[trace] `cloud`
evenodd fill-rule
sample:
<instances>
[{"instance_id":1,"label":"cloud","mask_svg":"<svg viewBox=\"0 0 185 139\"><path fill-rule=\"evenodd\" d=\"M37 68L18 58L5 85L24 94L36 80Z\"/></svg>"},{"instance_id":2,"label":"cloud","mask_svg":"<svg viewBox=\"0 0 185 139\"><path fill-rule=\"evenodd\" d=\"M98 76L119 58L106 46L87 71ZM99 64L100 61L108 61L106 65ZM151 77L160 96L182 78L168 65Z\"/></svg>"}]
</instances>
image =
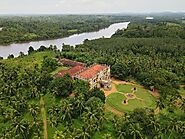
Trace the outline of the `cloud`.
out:
<instances>
[{"instance_id":1,"label":"cloud","mask_svg":"<svg viewBox=\"0 0 185 139\"><path fill-rule=\"evenodd\" d=\"M77 13L75 14L82 13L86 14L89 13L103 13L122 12L141 12L172 11L185 11L184 6L185 8L185 0L0 0L0 13L60 13Z\"/></svg>"},{"instance_id":2,"label":"cloud","mask_svg":"<svg viewBox=\"0 0 185 139\"><path fill-rule=\"evenodd\" d=\"M185 1L183 0L60 0L57 5L57 6L62 12L75 13L102 13L121 12L126 12L124 11L131 12L150 12L155 11L153 12L160 11L172 11L170 10L177 11L183 11L185 6Z\"/></svg>"},{"instance_id":3,"label":"cloud","mask_svg":"<svg viewBox=\"0 0 185 139\"><path fill-rule=\"evenodd\" d=\"M56 7L60 8L60 10L64 12L75 13L84 13L82 12L89 13L97 13L112 12L117 11L119 10L115 10L121 6L120 3L122 3L122 0L113 0L115 1L111 0L63 0L59 1L56 5Z\"/></svg>"}]
</instances>

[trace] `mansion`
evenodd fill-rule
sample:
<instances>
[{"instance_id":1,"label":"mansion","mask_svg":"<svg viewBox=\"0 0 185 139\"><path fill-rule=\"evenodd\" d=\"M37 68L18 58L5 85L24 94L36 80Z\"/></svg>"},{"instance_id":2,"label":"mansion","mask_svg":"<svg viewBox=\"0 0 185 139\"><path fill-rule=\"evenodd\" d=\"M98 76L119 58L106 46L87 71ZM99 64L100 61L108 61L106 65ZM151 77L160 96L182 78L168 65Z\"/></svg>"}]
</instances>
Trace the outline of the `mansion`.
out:
<instances>
[{"instance_id":1,"label":"mansion","mask_svg":"<svg viewBox=\"0 0 185 139\"><path fill-rule=\"evenodd\" d=\"M102 88L106 90L112 89L111 88L111 80L110 75L111 77L110 70L110 66L97 64L94 64L90 66L86 67L86 64L79 62L74 61L67 59L60 59L59 62L59 64L66 66L70 66L71 68L67 70L63 70L57 73L56 76L58 77L62 77L66 74L69 74L73 79L77 78L77 79L85 81L89 83L90 87L90 89L97 88Z\"/></svg>"}]
</instances>

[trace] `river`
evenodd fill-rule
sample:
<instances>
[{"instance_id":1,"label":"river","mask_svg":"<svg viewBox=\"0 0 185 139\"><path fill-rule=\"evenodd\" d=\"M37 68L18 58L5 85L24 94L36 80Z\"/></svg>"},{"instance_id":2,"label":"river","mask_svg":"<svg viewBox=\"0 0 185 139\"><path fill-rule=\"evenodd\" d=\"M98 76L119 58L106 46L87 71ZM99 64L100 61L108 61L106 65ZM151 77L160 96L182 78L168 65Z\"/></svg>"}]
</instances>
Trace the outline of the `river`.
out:
<instances>
[{"instance_id":1,"label":"river","mask_svg":"<svg viewBox=\"0 0 185 139\"><path fill-rule=\"evenodd\" d=\"M41 45L48 47L51 45L56 45L58 49L61 49L63 44L65 44L73 46L80 44L82 44L86 39L91 40L98 39L103 37L105 38L109 38L119 29L126 29L128 25L131 22L125 22L121 23L116 23L109 26L108 28L102 29L96 32L90 32L78 34L75 34L68 37L57 39L52 40L36 41L25 43L16 43L6 46L0 46L0 56L4 58L7 58L8 55L12 54L16 57L18 56L20 52L27 54L28 50L28 49L31 45L34 49L38 49Z\"/></svg>"}]
</instances>

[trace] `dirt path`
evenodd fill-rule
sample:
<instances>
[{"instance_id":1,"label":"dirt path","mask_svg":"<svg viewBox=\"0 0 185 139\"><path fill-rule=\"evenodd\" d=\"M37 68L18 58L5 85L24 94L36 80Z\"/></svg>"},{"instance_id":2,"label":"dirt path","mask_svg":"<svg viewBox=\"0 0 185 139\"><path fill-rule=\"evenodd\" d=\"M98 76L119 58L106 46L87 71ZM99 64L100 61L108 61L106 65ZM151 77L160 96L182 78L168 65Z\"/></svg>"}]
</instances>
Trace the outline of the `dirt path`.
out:
<instances>
[{"instance_id":1,"label":"dirt path","mask_svg":"<svg viewBox=\"0 0 185 139\"><path fill-rule=\"evenodd\" d=\"M128 84L136 86L143 88L146 88L144 86L135 84L130 82L122 81L113 79L112 82L117 85L118 84ZM158 90L154 90L156 91L151 91L151 94L156 98L158 98L160 96Z\"/></svg>"},{"instance_id":2,"label":"dirt path","mask_svg":"<svg viewBox=\"0 0 185 139\"><path fill-rule=\"evenodd\" d=\"M143 86L137 85L136 84L124 81L117 80L113 79L112 82L112 86L111 90L107 91L103 90L105 94L106 97L112 93L118 92L117 87L116 89L116 85L121 84L130 84L136 86L142 87L145 88Z\"/></svg>"},{"instance_id":3,"label":"dirt path","mask_svg":"<svg viewBox=\"0 0 185 139\"><path fill-rule=\"evenodd\" d=\"M127 84L136 85L136 84L129 82L117 80L113 79L112 82L116 84Z\"/></svg>"},{"instance_id":4,"label":"dirt path","mask_svg":"<svg viewBox=\"0 0 185 139\"><path fill-rule=\"evenodd\" d=\"M43 121L44 135L44 139L48 139L47 126L47 121L45 107L45 103L43 97L41 97L40 102L41 110Z\"/></svg>"},{"instance_id":5,"label":"dirt path","mask_svg":"<svg viewBox=\"0 0 185 139\"><path fill-rule=\"evenodd\" d=\"M140 85L139 85L129 82L123 81L112 79L112 89L108 91L103 90L105 94L106 97L111 94L116 92L119 93L116 87L116 85L121 84L128 84L136 86L143 88L145 87ZM110 111L116 114L121 116L122 115L125 113L119 111L112 107L106 104L105 106L105 110ZM159 95L158 91L154 90L156 91L150 93L155 97L159 97ZM143 101L143 99L136 97L136 99Z\"/></svg>"},{"instance_id":6,"label":"dirt path","mask_svg":"<svg viewBox=\"0 0 185 139\"><path fill-rule=\"evenodd\" d=\"M160 95L158 91L156 90L154 91L152 91L152 95L156 98L159 98Z\"/></svg>"},{"instance_id":7,"label":"dirt path","mask_svg":"<svg viewBox=\"0 0 185 139\"><path fill-rule=\"evenodd\" d=\"M154 111L155 114L159 114L160 110L160 108L158 106Z\"/></svg>"},{"instance_id":8,"label":"dirt path","mask_svg":"<svg viewBox=\"0 0 185 139\"><path fill-rule=\"evenodd\" d=\"M114 79L111 81L117 85L122 84L124 84L131 85L143 88L146 88L144 86L136 84L137 83L133 83L124 81Z\"/></svg>"},{"instance_id":9,"label":"dirt path","mask_svg":"<svg viewBox=\"0 0 185 139\"><path fill-rule=\"evenodd\" d=\"M112 107L107 104L105 106L105 110L108 111L109 111L119 116L122 116L123 114L123 112L121 112ZM111 90L107 91L103 90L105 94L106 97L111 94L117 92L118 92L116 88L116 84L112 82L112 86Z\"/></svg>"},{"instance_id":10,"label":"dirt path","mask_svg":"<svg viewBox=\"0 0 185 139\"><path fill-rule=\"evenodd\" d=\"M130 84L135 85L135 84L123 81L121 81L113 79L112 82L112 86L111 90L107 91L103 90L105 94L106 97L112 93L118 92L116 88L116 85L121 84Z\"/></svg>"}]
</instances>

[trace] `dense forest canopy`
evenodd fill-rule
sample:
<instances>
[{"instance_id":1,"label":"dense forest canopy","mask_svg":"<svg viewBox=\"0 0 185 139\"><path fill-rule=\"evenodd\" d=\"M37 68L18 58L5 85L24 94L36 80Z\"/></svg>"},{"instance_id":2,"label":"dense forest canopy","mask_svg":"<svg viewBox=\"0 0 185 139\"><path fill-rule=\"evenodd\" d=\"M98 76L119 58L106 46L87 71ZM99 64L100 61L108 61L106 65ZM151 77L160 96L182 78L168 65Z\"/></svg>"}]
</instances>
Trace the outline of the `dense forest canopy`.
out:
<instances>
[{"instance_id":1,"label":"dense forest canopy","mask_svg":"<svg viewBox=\"0 0 185 139\"><path fill-rule=\"evenodd\" d=\"M13 43L18 43L22 42L42 40L60 38L68 36L77 33L87 32L92 31L96 31L103 28L107 27L113 23L129 21L134 22L143 22L145 19L147 15L139 14L140 15L130 14L123 14L125 15L119 14L114 14L112 15L36 15L30 16L32 15L8 16L0 16L0 44L3 45L7 45ZM170 14L170 13L163 16L159 14L151 14L151 17L152 16L159 21L178 22L182 19L183 15L183 13L175 14Z\"/></svg>"},{"instance_id":2,"label":"dense forest canopy","mask_svg":"<svg viewBox=\"0 0 185 139\"><path fill-rule=\"evenodd\" d=\"M173 36L180 28L183 33L184 29L182 24L175 24L175 28L170 24L173 29L168 29L168 23L164 23L160 21L152 21L152 23L147 21L142 21L144 22L131 23L129 28L124 31L119 31L113 35L112 39L100 39L92 41L86 40L84 44L78 46L74 49L71 49L64 47L64 51L63 56L68 58L73 59L91 64L94 62L111 65L111 72L114 77L123 80L130 80L134 79L141 84L150 89L152 88L160 91L161 97L167 107L172 100L176 100L176 97L180 97L178 90L179 86L185 84L185 40L177 35L178 36ZM159 36L147 35L152 33L154 29L157 34L162 34ZM143 27L146 27L148 31L143 30ZM165 31L161 29L161 25L163 29L166 28ZM133 31L137 33L129 33Z\"/></svg>"},{"instance_id":3,"label":"dense forest canopy","mask_svg":"<svg viewBox=\"0 0 185 139\"><path fill-rule=\"evenodd\" d=\"M29 41L33 41L50 39L59 38L65 37L73 34L78 33L93 31L96 31L103 28L107 27L112 24L112 23L125 21L125 18L117 16L96 16L92 15L82 16L73 16L58 15L54 16L15 16L17 17L11 16L4 16L0 17L0 28L3 28L0 32L0 44L2 45L6 45L11 43L15 43Z\"/></svg>"},{"instance_id":4,"label":"dense forest canopy","mask_svg":"<svg viewBox=\"0 0 185 139\"><path fill-rule=\"evenodd\" d=\"M176 38L162 37L152 38L132 38L120 37L120 30L110 39L101 39L93 41L85 41L85 44L79 46L74 49L75 53L69 52L64 53L63 56L87 62L91 62L95 61L100 63L104 63L112 66L112 71L115 76L121 79L125 79L130 76L134 77L136 79L142 77L141 74L148 74L152 76L151 72L153 72L155 76L157 73L162 76L168 75L174 78L170 81L177 80L179 82L174 82L173 86L180 84L184 84L184 77L185 61L184 57L185 53L185 49L184 45L185 41L184 39ZM122 66L122 70L121 68L120 71L116 71L116 66ZM140 81L146 84L150 85L149 82L145 82L142 78ZM167 79L165 83L169 83L168 77L162 77ZM123 34L127 34L127 30L123 33ZM156 87L159 88L158 84ZM151 86L153 86L154 81Z\"/></svg>"},{"instance_id":5,"label":"dense forest canopy","mask_svg":"<svg viewBox=\"0 0 185 139\"><path fill-rule=\"evenodd\" d=\"M116 32L110 40L104 38L92 41L86 40L83 45L79 45L75 48L67 45L63 45L63 51L61 52L54 46L47 47L41 46L37 51L30 47L27 55L21 53L17 59L10 55L8 59L0 60L0 138L5 139L21 139L44 138L45 134L45 129L49 139L64 139L68 138L83 139L115 139L132 138L136 139L151 138L158 139L162 138L167 139L171 139L175 138L180 139L185 138L185 98L179 94L179 88L183 88L185 83L185 39L177 34L184 31L184 26L181 20L168 21L164 23L164 19L149 21L138 18L133 21L127 30ZM158 90L160 95L156 100L157 105L156 109L136 109L131 112L125 112L123 116L118 116L112 113L105 111L105 106L106 100L104 92L96 88L90 91L87 83L79 80L72 80L69 75L59 78L53 76L59 68L65 69L70 67L62 67L58 65L55 58L63 57L87 63L88 66L94 63L106 64L111 66L111 73L113 77L122 80L131 81L135 80L138 83L151 90ZM66 24L67 30L71 26ZM131 30L137 32L132 35ZM14 20L17 22L17 18L10 20ZM43 124L47 122L47 127ZM81 18L76 16L72 18Z\"/></svg>"},{"instance_id":6,"label":"dense forest canopy","mask_svg":"<svg viewBox=\"0 0 185 139\"><path fill-rule=\"evenodd\" d=\"M28 56L21 56L17 58L12 58L0 61L0 90L1 94L0 103L1 106L0 111L0 137L9 139L13 138L17 139L34 138L43 138L44 134L44 127L42 122L43 118L43 114L42 109L45 108L47 115L48 138L60 139L71 138L81 139L84 138L94 138L92 139L100 138L104 139L105 138L142 138L146 137L159 138L166 138L173 137L181 139L184 135L185 126L184 119L185 121L184 112L184 102L180 108L172 103L169 105L165 105L159 101L157 105L161 110L165 108L165 112L163 112L158 115L155 114L154 110L148 109L137 109L132 112L128 113L121 117L118 117L108 112L104 111L105 96L103 92L98 89L90 90L87 83L79 80L73 80L67 75L61 78L56 78L50 73L59 66L53 58L58 56L59 52L54 49L48 48L42 49L35 51L31 51ZM70 96L71 92L75 93L74 96ZM45 105L41 100L45 100Z\"/></svg>"},{"instance_id":7,"label":"dense forest canopy","mask_svg":"<svg viewBox=\"0 0 185 139\"><path fill-rule=\"evenodd\" d=\"M93 90L89 91L88 83L77 80L72 80L70 76L67 75L62 78L56 78L50 73L57 68L56 60L53 59L55 56L54 50L45 49L44 52L34 52L30 53L30 56L22 56L18 58L5 60L0 63L0 93L1 91L0 100L0 138L5 138L12 139L10 138L22 139L43 138L42 111L44 106L47 113L48 128L53 133L49 135L49 138L53 138L53 135L58 128L66 130L72 125L74 120L79 120L79 124L82 125L77 129L79 130L76 134L82 139L84 128L90 125L96 125L97 127L93 129L90 128L89 136L96 130L100 127L104 119L103 105L105 101L105 97L103 92L98 89ZM74 97L68 97L73 92L75 92ZM89 120L89 116L93 116L90 122ZM16 64L12 65L11 62L15 62L17 60ZM32 60L36 60L36 63L32 63L31 59ZM42 99L45 100L45 104L42 103ZM70 135L71 129L66 136ZM38 58L42 57L42 59ZM55 129L54 131L51 129Z\"/></svg>"},{"instance_id":8,"label":"dense forest canopy","mask_svg":"<svg viewBox=\"0 0 185 139\"><path fill-rule=\"evenodd\" d=\"M153 22L147 22L142 24L136 23L132 23L128 28L126 31L120 30L118 30L116 34L113 36L119 37L136 38L151 38L158 37L169 38L167 37L174 38L178 38L185 39L185 24L181 24L170 22L161 22L157 23Z\"/></svg>"}]
</instances>

